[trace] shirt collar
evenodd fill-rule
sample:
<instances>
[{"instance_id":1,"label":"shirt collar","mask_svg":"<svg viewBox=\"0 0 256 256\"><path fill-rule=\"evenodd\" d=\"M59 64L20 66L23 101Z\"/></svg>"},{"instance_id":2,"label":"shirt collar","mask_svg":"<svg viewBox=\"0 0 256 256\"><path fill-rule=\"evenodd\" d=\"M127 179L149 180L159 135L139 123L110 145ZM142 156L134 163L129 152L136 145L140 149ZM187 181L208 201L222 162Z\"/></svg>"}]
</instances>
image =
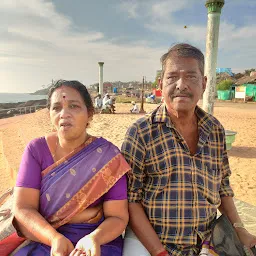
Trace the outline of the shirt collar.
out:
<instances>
[{"instance_id":1,"label":"shirt collar","mask_svg":"<svg viewBox=\"0 0 256 256\"><path fill-rule=\"evenodd\" d=\"M170 117L167 111L167 109L165 103L161 104L156 110L155 115L153 115L152 122L153 123L164 123L169 124L169 126L173 127L173 125Z\"/></svg>"},{"instance_id":2,"label":"shirt collar","mask_svg":"<svg viewBox=\"0 0 256 256\"><path fill-rule=\"evenodd\" d=\"M198 119L198 127L202 127L204 131L211 131L214 124L216 124L216 120L214 117L207 113L202 109L198 106L196 106L195 111L195 113ZM168 126L174 128L174 125L167 111L166 105L167 104L163 103L156 109L155 114L152 119L152 123L166 123L167 125Z\"/></svg>"}]
</instances>

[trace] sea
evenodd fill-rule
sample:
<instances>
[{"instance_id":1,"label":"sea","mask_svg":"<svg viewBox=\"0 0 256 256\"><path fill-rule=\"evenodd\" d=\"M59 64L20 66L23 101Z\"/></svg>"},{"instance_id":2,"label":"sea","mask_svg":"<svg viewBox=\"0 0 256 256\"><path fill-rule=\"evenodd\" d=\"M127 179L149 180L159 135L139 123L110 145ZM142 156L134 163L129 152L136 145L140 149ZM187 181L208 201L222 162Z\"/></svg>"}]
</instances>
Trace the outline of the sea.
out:
<instances>
[{"instance_id":1,"label":"sea","mask_svg":"<svg viewBox=\"0 0 256 256\"><path fill-rule=\"evenodd\" d=\"M36 100L45 99L47 98L47 95L33 95L26 93L0 93L0 103L11 103L24 102L32 100Z\"/></svg>"}]
</instances>

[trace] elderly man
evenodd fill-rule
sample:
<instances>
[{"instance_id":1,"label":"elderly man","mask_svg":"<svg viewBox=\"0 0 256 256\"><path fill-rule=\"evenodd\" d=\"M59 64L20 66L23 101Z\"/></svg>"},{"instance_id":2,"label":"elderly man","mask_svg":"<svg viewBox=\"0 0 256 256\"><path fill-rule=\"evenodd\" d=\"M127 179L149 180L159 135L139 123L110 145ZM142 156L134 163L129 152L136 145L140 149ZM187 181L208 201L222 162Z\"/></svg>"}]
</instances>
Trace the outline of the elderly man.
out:
<instances>
[{"instance_id":1,"label":"elderly man","mask_svg":"<svg viewBox=\"0 0 256 256\"><path fill-rule=\"evenodd\" d=\"M110 97L110 96L107 92L103 99L103 103L101 112L99 113L113 113L114 115L115 111L115 107L114 105L115 103L115 99L114 97Z\"/></svg>"},{"instance_id":2,"label":"elderly man","mask_svg":"<svg viewBox=\"0 0 256 256\"><path fill-rule=\"evenodd\" d=\"M205 90L207 79L204 75L204 56L200 50L188 44L177 44L161 57L162 69L161 89L165 102L147 116L140 119L129 128L122 146L122 152L133 170L129 173L128 195L130 218L130 226L127 236L124 255L148 255L159 256L170 255L174 256L203 255L218 255L209 244L211 233L211 227L216 218L217 209L228 217L243 244L250 248L256 244L256 238L249 233L242 224L233 201L233 191L230 185L229 178L231 173L229 165L225 142L225 132L223 127L217 119L204 111L197 105ZM132 250L131 246L137 243L137 249ZM140 247L138 242L143 243Z\"/></svg>"},{"instance_id":3,"label":"elderly man","mask_svg":"<svg viewBox=\"0 0 256 256\"><path fill-rule=\"evenodd\" d=\"M133 106L131 110L130 108L130 112L132 113L136 113L135 114L139 113L139 109L135 101L132 101L131 103Z\"/></svg>"},{"instance_id":4,"label":"elderly man","mask_svg":"<svg viewBox=\"0 0 256 256\"><path fill-rule=\"evenodd\" d=\"M95 109L101 109L103 104L103 101L101 97L101 94L98 94L95 98Z\"/></svg>"}]
</instances>

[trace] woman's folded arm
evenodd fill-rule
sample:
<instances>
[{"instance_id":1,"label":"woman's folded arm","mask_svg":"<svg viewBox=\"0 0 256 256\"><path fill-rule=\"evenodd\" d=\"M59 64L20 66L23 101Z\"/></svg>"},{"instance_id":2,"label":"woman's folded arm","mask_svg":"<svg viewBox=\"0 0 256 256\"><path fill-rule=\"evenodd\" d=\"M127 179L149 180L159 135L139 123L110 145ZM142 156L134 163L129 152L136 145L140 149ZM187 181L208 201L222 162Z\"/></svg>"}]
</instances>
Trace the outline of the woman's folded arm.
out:
<instances>
[{"instance_id":1,"label":"woman's folded arm","mask_svg":"<svg viewBox=\"0 0 256 256\"><path fill-rule=\"evenodd\" d=\"M92 238L99 244L102 245L107 243L113 240L123 233L128 223L129 218L128 209L128 205L127 200L111 200L109 201L105 201L103 204L103 210L105 218L105 219L98 228L89 235Z\"/></svg>"},{"instance_id":2,"label":"woman's folded arm","mask_svg":"<svg viewBox=\"0 0 256 256\"><path fill-rule=\"evenodd\" d=\"M16 187L14 191L14 223L19 231L24 237L33 241L36 241L51 246L52 239L59 235L60 235L44 218L38 211L39 205L39 197L40 191L32 188Z\"/></svg>"}]
</instances>

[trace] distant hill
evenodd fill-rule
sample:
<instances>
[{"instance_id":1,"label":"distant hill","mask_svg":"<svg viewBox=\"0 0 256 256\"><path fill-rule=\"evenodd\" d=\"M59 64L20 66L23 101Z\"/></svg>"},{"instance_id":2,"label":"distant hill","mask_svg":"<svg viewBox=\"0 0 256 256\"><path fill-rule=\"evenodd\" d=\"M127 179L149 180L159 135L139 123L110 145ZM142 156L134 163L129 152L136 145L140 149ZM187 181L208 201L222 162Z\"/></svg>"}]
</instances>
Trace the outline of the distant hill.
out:
<instances>
[{"instance_id":1,"label":"distant hill","mask_svg":"<svg viewBox=\"0 0 256 256\"><path fill-rule=\"evenodd\" d=\"M141 82L136 81L124 82L119 81L109 82L105 81L107 82L104 82L104 87L115 87L120 89L121 88L130 88L128 87L135 88L140 88L141 86ZM46 88L42 89L36 91L36 92L30 94L35 95L47 95L49 90L52 85L50 85ZM97 91L97 90L99 83L95 83L88 86L86 87L90 90L93 90ZM149 81L148 83L150 83Z\"/></svg>"},{"instance_id":2,"label":"distant hill","mask_svg":"<svg viewBox=\"0 0 256 256\"><path fill-rule=\"evenodd\" d=\"M47 95L48 93L48 91L51 86L48 86L50 87L43 89L35 91L37 92L31 93L33 95Z\"/></svg>"}]
</instances>

